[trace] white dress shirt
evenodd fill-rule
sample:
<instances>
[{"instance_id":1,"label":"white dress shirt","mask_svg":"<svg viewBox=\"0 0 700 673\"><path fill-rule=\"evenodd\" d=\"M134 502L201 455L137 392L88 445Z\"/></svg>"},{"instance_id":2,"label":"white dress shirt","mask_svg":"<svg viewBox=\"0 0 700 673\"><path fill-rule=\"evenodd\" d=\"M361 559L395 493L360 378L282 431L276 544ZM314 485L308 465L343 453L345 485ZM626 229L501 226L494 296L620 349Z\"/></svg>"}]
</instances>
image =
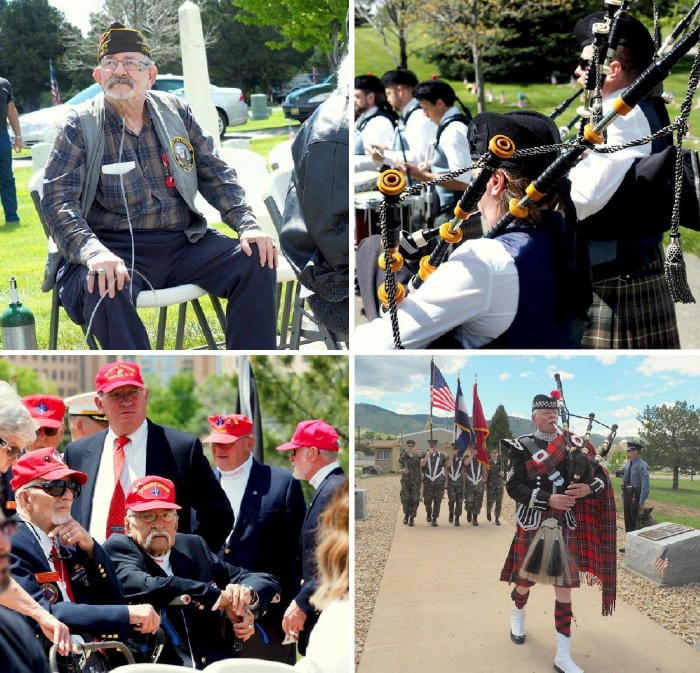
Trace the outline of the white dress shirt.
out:
<instances>
[{"instance_id":1,"label":"white dress shirt","mask_svg":"<svg viewBox=\"0 0 700 673\"><path fill-rule=\"evenodd\" d=\"M453 122L446 125L440 136L439 145L448 162L448 168L440 171L449 172L461 168L470 167L473 163L470 154L468 136L468 125L458 122ZM465 188L471 180L471 175L470 171L466 171L453 179L463 183ZM441 123L461 112L455 105L447 110L442 118ZM432 152L430 152L426 162L430 163L433 161Z\"/></svg>"},{"instance_id":2,"label":"white dress shirt","mask_svg":"<svg viewBox=\"0 0 700 673\"><path fill-rule=\"evenodd\" d=\"M337 461L333 461L319 469L309 480L309 482L315 490L318 487L328 474L340 466Z\"/></svg>"},{"instance_id":3,"label":"white dress shirt","mask_svg":"<svg viewBox=\"0 0 700 673\"><path fill-rule=\"evenodd\" d=\"M394 127L390 120L384 115L378 115L367 122L362 131L356 131L363 121L377 112L378 108L375 106L358 117L355 123L355 132L360 134L366 153L354 155L354 164L355 170L361 170L378 169L382 163L373 161L367 153L372 145L391 147L394 135Z\"/></svg>"},{"instance_id":4,"label":"white dress shirt","mask_svg":"<svg viewBox=\"0 0 700 673\"><path fill-rule=\"evenodd\" d=\"M242 500L247 484L251 470L253 461L251 454L245 462L233 470L229 471L224 471L220 469L220 483L231 505L235 518L237 518L239 513Z\"/></svg>"},{"instance_id":5,"label":"white dress shirt","mask_svg":"<svg viewBox=\"0 0 700 673\"><path fill-rule=\"evenodd\" d=\"M514 259L498 240L484 238L465 241L452 254L418 289L410 292L398 306L397 315L402 345L407 348L424 348L437 338L454 328L463 348L478 348L490 342L507 330L516 315L519 295L518 275ZM389 312L383 316L356 328L352 347L359 352L369 352L394 348L392 328Z\"/></svg>"},{"instance_id":6,"label":"white dress shirt","mask_svg":"<svg viewBox=\"0 0 700 673\"><path fill-rule=\"evenodd\" d=\"M404 153L399 149L390 149L385 152L385 159L388 164L396 165L402 162L406 162L418 165L426 161L437 132L437 125L427 117L421 108L417 99L412 98L402 111L399 125L395 131L396 135L402 132L407 148ZM408 114L408 121L403 121Z\"/></svg>"},{"instance_id":7,"label":"white dress shirt","mask_svg":"<svg viewBox=\"0 0 700 673\"><path fill-rule=\"evenodd\" d=\"M119 437L110 427L106 435L97 475L95 477L95 486L92 511L89 529L90 534L101 545L106 539L106 529L110 505L114 489L114 476L113 459L115 440ZM133 433L128 435L131 441L124 446L125 460L120 480L126 496L131 483L136 479L146 475L146 458L148 427L145 420L142 425Z\"/></svg>"},{"instance_id":8,"label":"white dress shirt","mask_svg":"<svg viewBox=\"0 0 700 673\"><path fill-rule=\"evenodd\" d=\"M569 178L571 182L571 195L579 219L584 219L594 214L603 208L619 188L626 173L637 158L651 154L651 142L637 147L632 147L609 154L602 154L592 151L586 152L583 157L569 172ZM607 129L607 143L600 147L619 145L648 135L651 131L647 118L639 107L635 106L627 115L617 117ZM619 90L603 99L603 115L611 111L613 101L617 98Z\"/></svg>"}]
</instances>

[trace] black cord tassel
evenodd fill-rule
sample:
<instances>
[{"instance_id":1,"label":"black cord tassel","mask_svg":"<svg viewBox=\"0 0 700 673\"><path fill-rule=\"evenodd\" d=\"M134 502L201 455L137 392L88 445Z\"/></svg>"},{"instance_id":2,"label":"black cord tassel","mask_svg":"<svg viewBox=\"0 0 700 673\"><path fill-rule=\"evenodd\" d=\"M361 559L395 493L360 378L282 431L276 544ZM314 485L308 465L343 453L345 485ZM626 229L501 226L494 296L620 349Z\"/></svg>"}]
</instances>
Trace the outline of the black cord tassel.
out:
<instances>
[{"instance_id":1,"label":"black cord tassel","mask_svg":"<svg viewBox=\"0 0 700 673\"><path fill-rule=\"evenodd\" d=\"M561 550L559 540L555 538L550 555L547 574L552 577L557 577L562 573L563 569Z\"/></svg>"},{"instance_id":2,"label":"black cord tassel","mask_svg":"<svg viewBox=\"0 0 700 673\"><path fill-rule=\"evenodd\" d=\"M540 534L532 553L525 567L526 572L535 574L539 573L542 561L544 546L544 536Z\"/></svg>"}]
</instances>

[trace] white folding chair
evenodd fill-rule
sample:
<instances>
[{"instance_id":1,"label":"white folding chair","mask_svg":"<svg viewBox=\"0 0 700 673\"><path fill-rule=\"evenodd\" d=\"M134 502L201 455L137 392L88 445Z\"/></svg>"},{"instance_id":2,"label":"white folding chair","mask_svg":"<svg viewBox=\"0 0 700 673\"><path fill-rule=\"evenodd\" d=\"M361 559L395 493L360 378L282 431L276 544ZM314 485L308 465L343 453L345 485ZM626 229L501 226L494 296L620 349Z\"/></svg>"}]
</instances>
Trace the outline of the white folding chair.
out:
<instances>
[{"instance_id":1,"label":"white folding chair","mask_svg":"<svg viewBox=\"0 0 700 673\"><path fill-rule=\"evenodd\" d=\"M291 138L283 141L273 147L268 154L268 163L273 171L280 169L289 169L293 168L293 159L291 149L294 140Z\"/></svg>"}]
</instances>

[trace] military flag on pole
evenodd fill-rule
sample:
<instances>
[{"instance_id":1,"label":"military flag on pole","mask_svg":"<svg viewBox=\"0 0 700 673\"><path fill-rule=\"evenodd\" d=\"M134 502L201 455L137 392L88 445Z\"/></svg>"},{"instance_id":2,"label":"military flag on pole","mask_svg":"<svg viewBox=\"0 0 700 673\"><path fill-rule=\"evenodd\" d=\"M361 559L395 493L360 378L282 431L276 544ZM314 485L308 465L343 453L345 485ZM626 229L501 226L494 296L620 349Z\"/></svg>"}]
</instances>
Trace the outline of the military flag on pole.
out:
<instances>
[{"instance_id":1,"label":"military flag on pole","mask_svg":"<svg viewBox=\"0 0 700 673\"><path fill-rule=\"evenodd\" d=\"M51 59L49 64L50 68L50 86L52 101L52 105L61 105L61 100L60 93L56 76Z\"/></svg>"},{"instance_id":2,"label":"military flag on pole","mask_svg":"<svg viewBox=\"0 0 700 673\"><path fill-rule=\"evenodd\" d=\"M468 413L459 378L458 377L456 404L455 409L454 434L454 442L458 450L458 455L461 459L468 447L473 445L474 441L474 432L471 426Z\"/></svg>"},{"instance_id":3,"label":"military flag on pole","mask_svg":"<svg viewBox=\"0 0 700 673\"><path fill-rule=\"evenodd\" d=\"M486 439L489 433L488 426L478 394L476 381L473 387L473 409L472 414L476 443L476 447L477 451L476 456L477 460L483 465L485 469L489 469L489 459L486 447Z\"/></svg>"}]
</instances>

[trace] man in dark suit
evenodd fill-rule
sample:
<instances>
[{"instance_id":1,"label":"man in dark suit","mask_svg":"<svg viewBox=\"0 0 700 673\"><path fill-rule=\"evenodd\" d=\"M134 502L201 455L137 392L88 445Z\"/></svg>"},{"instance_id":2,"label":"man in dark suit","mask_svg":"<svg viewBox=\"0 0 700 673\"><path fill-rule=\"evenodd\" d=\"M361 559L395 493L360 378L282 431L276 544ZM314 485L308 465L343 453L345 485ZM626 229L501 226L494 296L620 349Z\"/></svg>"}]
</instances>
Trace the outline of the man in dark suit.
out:
<instances>
[{"instance_id":1,"label":"man in dark suit","mask_svg":"<svg viewBox=\"0 0 700 673\"><path fill-rule=\"evenodd\" d=\"M104 550L70 514L71 505L88 479L87 475L68 467L52 447L27 453L20 458L13 470L12 486L16 493L19 522L11 545L12 574L18 583L43 607L67 625L74 634L93 636L100 640L128 638L132 629L144 633L153 633L159 628L160 618L151 606L146 604L126 605L113 565Z\"/></svg>"},{"instance_id":2,"label":"man in dark suit","mask_svg":"<svg viewBox=\"0 0 700 673\"><path fill-rule=\"evenodd\" d=\"M281 589L281 602L270 606L266 614L258 622L261 627L242 647L241 656L279 661L293 665L296 659L296 649L293 643L282 645L285 635L282 629L283 611L297 593L301 578L301 558L299 554L299 544L306 506L300 483L287 469L261 464L251 455L254 446L253 423L248 417L237 414L209 416L211 434L202 441L210 444L215 466L214 471L233 508L235 522L218 557L229 563L255 571L270 573L278 579Z\"/></svg>"},{"instance_id":3,"label":"man in dark suit","mask_svg":"<svg viewBox=\"0 0 700 673\"><path fill-rule=\"evenodd\" d=\"M290 460L294 467L293 477L309 481L315 490L304 520L300 541L300 550L302 561L302 585L293 600L289 603L283 618L282 626L286 635L297 640L300 654L305 654L310 632L317 620L318 614L309 600L316 587L317 568L315 558L315 551L317 543L316 535L319 517L336 491L346 478L337 458L339 449L337 432L334 428L321 419L303 421L298 424L291 441L276 447L280 451L288 451Z\"/></svg>"},{"instance_id":4,"label":"man in dark suit","mask_svg":"<svg viewBox=\"0 0 700 673\"><path fill-rule=\"evenodd\" d=\"M127 599L131 601L147 601L162 613L166 642L159 662L201 669L213 662L234 656L239 643L249 638L255 629L254 620L279 593L279 584L270 574L252 572L218 560L200 536L178 533L178 510L182 509L176 502L176 491L171 480L155 476L145 476L134 481L126 498L126 535L116 534L105 543L105 548L114 562ZM181 605L170 605L176 599Z\"/></svg>"},{"instance_id":5,"label":"man in dark suit","mask_svg":"<svg viewBox=\"0 0 700 673\"><path fill-rule=\"evenodd\" d=\"M88 529L98 542L104 541L111 533L124 531L124 496L134 479L150 474L166 477L174 483L181 508L180 529L184 532L193 532L203 537L214 552L220 549L233 524L233 515L228 500L213 474L202 450L201 442L195 437L168 427L159 426L147 419L148 391L143 381L138 365L132 362L112 362L101 367L95 379L96 405L109 421L109 428L69 444L65 452L66 461L70 466L91 475L83 497L74 503L73 516ZM196 530L190 531L191 510L196 512L198 523ZM115 464L119 477L115 480Z\"/></svg>"}]
</instances>

